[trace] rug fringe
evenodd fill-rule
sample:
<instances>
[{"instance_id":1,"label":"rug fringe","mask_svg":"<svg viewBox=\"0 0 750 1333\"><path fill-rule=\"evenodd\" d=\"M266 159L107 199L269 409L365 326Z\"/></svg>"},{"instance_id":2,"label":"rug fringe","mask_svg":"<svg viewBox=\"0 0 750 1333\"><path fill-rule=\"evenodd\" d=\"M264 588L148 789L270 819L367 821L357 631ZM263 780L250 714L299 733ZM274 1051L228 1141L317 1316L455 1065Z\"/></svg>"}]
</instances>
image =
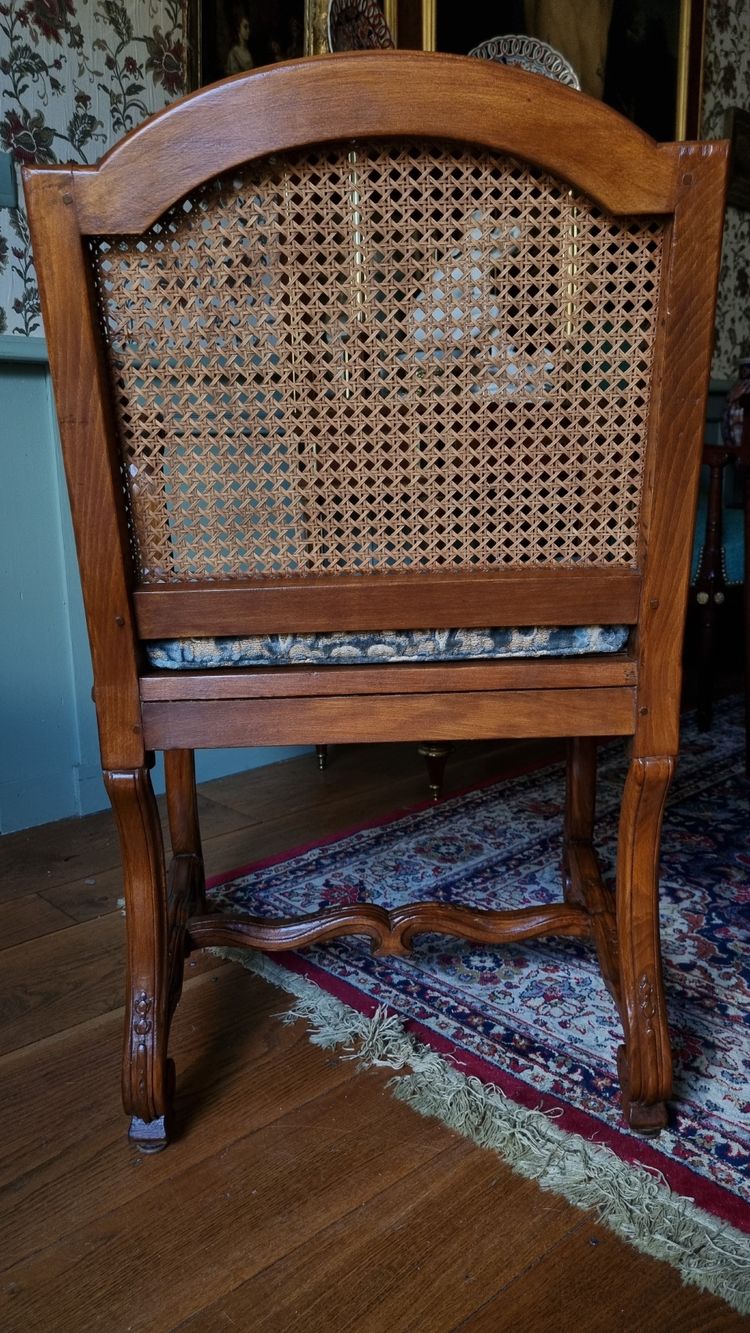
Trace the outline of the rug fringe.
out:
<instances>
[{"instance_id":1,"label":"rug fringe","mask_svg":"<svg viewBox=\"0 0 750 1333\"><path fill-rule=\"evenodd\" d=\"M517 1105L500 1091L460 1072L450 1061L407 1034L397 1016L379 1009L371 1019L318 988L313 982L280 966L264 955L227 948L211 952L237 962L296 997L296 1004L278 1017L287 1024L303 1018L310 1026L310 1041L323 1048L346 1047L343 1058L356 1059L363 1068L380 1067L410 1071L392 1078L390 1085L395 1096L426 1117L434 1117L479 1145L497 1153L518 1173L563 1196L576 1207L595 1210L599 1220L642 1252L675 1266L684 1281L720 1297L742 1314L750 1314L750 1237L700 1209L691 1199L673 1193L662 1177L644 1167L623 1162L611 1149L560 1129L548 1114Z\"/></svg>"}]
</instances>

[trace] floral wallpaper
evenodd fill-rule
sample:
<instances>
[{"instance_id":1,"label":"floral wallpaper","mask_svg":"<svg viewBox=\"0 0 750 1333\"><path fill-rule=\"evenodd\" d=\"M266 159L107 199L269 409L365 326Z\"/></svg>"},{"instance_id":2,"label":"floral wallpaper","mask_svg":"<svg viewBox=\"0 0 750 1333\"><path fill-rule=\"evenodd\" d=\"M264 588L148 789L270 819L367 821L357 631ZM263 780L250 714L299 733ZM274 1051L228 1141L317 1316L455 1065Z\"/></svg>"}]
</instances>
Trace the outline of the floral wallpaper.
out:
<instances>
[{"instance_id":1,"label":"floral wallpaper","mask_svg":"<svg viewBox=\"0 0 750 1333\"><path fill-rule=\"evenodd\" d=\"M0 0L0 147L12 154L17 164L66 162L93 163L125 132L184 91L186 74L185 0ZM22 208L0 210L0 333L38 335L42 333L38 298L25 215Z\"/></svg>"},{"instance_id":2,"label":"floral wallpaper","mask_svg":"<svg viewBox=\"0 0 750 1333\"><path fill-rule=\"evenodd\" d=\"M0 147L11 152L17 162L94 162L122 134L185 90L187 57L186 28L187 0L4 0L0 0ZM708 0L704 77L703 133L708 137L722 136L725 110L731 106L750 107L750 0ZM728 209L719 298L714 375L733 379L740 355L750 355L750 211ZM24 211L0 209L0 333L41 335L39 305Z\"/></svg>"},{"instance_id":3,"label":"floral wallpaper","mask_svg":"<svg viewBox=\"0 0 750 1333\"><path fill-rule=\"evenodd\" d=\"M750 0L709 0L704 63L703 136L716 139L723 136L725 111L733 106L750 110ZM716 339L713 372L716 377L735 379L739 357L750 355L750 211L729 207L727 211L716 323Z\"/></svg>"}]
</instances>

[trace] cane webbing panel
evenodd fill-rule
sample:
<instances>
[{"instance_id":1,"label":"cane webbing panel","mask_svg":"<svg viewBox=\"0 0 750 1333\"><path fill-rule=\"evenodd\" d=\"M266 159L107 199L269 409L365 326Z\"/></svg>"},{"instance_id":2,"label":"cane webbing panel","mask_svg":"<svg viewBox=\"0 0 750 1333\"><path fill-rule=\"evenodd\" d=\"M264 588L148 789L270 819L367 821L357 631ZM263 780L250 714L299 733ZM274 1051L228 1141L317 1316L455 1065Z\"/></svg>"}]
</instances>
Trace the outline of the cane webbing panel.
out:
<instances>
[{"instance_id":1,"label":"cane webbing panel","mask_svg":"<svg viewBox=\"0 0 750 1333\"><path fill-rule=\"evenodd\" d=\"M143 582L382 570L592 565L635 568L662 245L661 221L614 219L539 171L479 149L439 144L381 144L333 147L273 158L210 182L140 237L95 238L92 250L130 502L136 561Z\"/></svg>"}]
</instances>

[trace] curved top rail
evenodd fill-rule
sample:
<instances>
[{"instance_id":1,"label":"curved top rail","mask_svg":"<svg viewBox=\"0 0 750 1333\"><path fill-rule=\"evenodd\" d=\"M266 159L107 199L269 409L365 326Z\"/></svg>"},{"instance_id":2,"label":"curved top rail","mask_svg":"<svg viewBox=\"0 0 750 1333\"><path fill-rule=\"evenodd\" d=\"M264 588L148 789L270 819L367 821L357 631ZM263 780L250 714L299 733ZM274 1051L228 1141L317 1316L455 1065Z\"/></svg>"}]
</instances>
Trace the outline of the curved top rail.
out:
<instances>
[{"instance_id":1,"label":"curved top rail","mask_svg":"<svg viewBox=\"0 0 750 1333\"><path fill-rule=\"evenodd\" d=\"M208 178L266 154L335 140L369 137L428 137L475 143L535 164L573 185L612 214L669 213L675 208L680 145L660 145L615 111L572 89L493 62L441 54L378 51L313 57L263 68L222 81L170 105L120 141L96 167L64 168L71 173L79 225L83 233L138 233L152 224L170 205Z\"/></svg>"}]
</instances>

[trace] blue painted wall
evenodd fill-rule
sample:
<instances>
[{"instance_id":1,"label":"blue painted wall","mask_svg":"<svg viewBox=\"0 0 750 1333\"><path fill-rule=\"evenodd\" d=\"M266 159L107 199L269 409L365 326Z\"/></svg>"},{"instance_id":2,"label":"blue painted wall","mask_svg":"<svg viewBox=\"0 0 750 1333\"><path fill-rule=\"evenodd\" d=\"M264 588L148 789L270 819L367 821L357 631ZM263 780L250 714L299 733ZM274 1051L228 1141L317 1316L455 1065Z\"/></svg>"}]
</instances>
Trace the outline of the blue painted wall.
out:
<instances>
[{"instance_id":1,"label":"blue painted wall","mask_svg":"<svg viewBox=\"0 0 750 1333\"><path fill-rule=\"evenodd\" d=\"M43 339L0 337L0 663L0 833L105 808L107 801L101 780L95 717L90 695L93 680L51 389ZM197 757L199 781L287 758L305 747L205 751ZM162 776L158 770L154 778L160 789Z\"/></svg>"}]
</instances>

